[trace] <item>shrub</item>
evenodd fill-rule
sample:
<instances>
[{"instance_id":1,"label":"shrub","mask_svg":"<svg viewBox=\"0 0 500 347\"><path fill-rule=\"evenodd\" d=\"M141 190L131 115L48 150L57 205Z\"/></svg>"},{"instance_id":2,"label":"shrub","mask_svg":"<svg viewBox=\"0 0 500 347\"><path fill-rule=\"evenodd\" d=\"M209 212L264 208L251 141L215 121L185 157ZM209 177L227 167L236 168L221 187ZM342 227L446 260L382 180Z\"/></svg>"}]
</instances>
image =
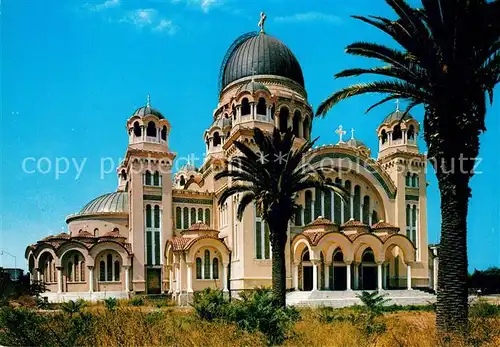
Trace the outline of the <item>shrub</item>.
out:
<instances>
[{"instance_id":1,"label":"shrub","mask_svg":"<svg viewBox=\"0 0 500 347\"><path fill-rule=\"evenodd\" d=\"M500 306L488 303L485 299L480 299L472 303L469 307L469 316L472 318L489 318L493 317L500 316Z\"/></svg>"},{"instance_id":2,"label":"shrub","mask_svg":"<svg viewBox=\"0 0 500 347\"><path fill-rule=\"evenodd\" d=\"M135 297L131 299L129 303L132 306L143 306L144 304L144 299L141 297Z\"/></svg>"},{"instance_id":3,"label":"shrub","mask_svg":"<svg viewBox=\"0 0 500 347\"><path fill-rule=\"evenodd\" d=\"M67 302L62 303L60 306L61 310L66 313L70 315L76 314L77 313L81 313L82 309L86 306L87 306L87 302L85 300L79 299L75 301L71 300Z\"/></svg>"},{"instance_id":4,"label":"shrub","mask_svg":"<svg viewBox=\"0 0 500 347\"><path fill-rule=\"evenodd\" d=\"M225 320L229 318L230 312L230 305L228 300L223 295L222 291L218 290L214 290L207 288L202 291L194 293L193 303L191 305L194 309L197 316L202 319L209 321L212 321L217 319L221 320Z\"/></svg>"},{"instance_id":5,"label":"shrub","mask_svg":"<svg viewBox=\"0 0 500 347\"><path fill-rule=\"evenodd\" d=\"M104 306L105 306L107 310L111 311L115 311L118 307L118 301L116 298L112 297L109 297L104 300Z\"/></svg>"},{"instance_id":6,"label":"shrub","mask_svg":"<svg viewBox=\"0 0 500 347\"><path fill-rule=\"evenodd\" d=\"M365 309L361 310L356 308L336 309L326 307L320 309L319 316L320 322L328 323L341 322L349 322L364 332L367 336L383 333L386 329L386 324L383 317L378 317L380 313L375 313Z\"/></svg>"},{"instance_id":7,"label":"shrub","mask_svg":"<svg viewBox=\"0 0 500 347\"><path fill-rule=\"evenodd\" d=\"M376 314L380 314L383 310L385 304L391 300L386 298L387 294L381 294L377 291L371 292L364 291L360 294L355 294L362 302L365 308L370 312Z\"/></svg>"}]
</instances>

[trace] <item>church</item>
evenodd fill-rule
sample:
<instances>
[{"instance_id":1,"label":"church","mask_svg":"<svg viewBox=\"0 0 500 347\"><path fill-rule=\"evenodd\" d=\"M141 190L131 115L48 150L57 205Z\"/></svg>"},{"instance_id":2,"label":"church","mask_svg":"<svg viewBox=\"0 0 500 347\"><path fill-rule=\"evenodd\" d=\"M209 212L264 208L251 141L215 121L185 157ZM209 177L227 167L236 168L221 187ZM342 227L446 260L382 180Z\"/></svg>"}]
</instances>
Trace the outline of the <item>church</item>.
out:
<instances>
[{"instance_id":1,"label":"church","mask_svg":"<svg viewBox=\"0 0 500 347\"><path fill-rule=\"evenodd\" d=\"M230 46L222 62L219 80L219 97L209 126L203 134L207 154L200 168L188 163L174 173L175 150L169 144L171 125L162 112L154 108L149 100L126 120L128 146L123 160L117 169L117 190L97 197L66 218L68 232L46 237L27 247L25 254L31 279L47 283L46 296L49 301L58 302L77 299L98 300L108 297L127 298L135 294L170 294L180 304L186 304L195 292L208 287L219 289L231 295L260 286L271 286L271 254L268 227L252 207L247 208L241 221L235 217L240 196L235 195L223 205L218 205L218 196L232 184L229 179L213 180L237 151L233 142L241 141L251 144L253 129L259 128L270 133L275 127L281 130L292 128L297 146L311 139L314 111L309 103L301 66L292 52L282 41L264 32L264 16L259 25L262 30L241 35ZM348 293L359 290L389 290L436 289L437 267L437 248L428 245L425 167L426 158L416 144L421 125L412 117L397 108L386 116L377 129L378 151L374 153L360 140L339 127L336 132L339 136L338 143L314 148L309 152L311 163L329 168L327 179L344 186L351 196L345 201L335 195L312 190L304 191L296 198L301 210L290 223L286 252L287 284L290 302L299 302L301 293L341 292Z\"/></svg>"}]
</instances>

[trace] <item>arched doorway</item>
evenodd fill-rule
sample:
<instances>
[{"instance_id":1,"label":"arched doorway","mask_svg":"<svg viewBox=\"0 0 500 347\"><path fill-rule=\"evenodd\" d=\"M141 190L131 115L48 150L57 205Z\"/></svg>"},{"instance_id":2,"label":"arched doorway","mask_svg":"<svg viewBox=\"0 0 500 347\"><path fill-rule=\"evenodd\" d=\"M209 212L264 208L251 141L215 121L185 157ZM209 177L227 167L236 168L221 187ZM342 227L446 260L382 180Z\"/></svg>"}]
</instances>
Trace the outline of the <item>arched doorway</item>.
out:
<instances>
[{"instance_id":1,"label":"arched doorway","mask_svg":"<svg viewBox=\"0 0 500 347\"><path fill-rule=\"evenodd\" d=\"M306 250L303 254L302 259L302 290L305 291L312 291L313 287L313 266L311 261L310 260L310 256L309 251Z\"/></svg>"},{"instance_id":2,"label":"arched doorway","mask_svg":"<svg viewBox=\"0 0 500 347\"><path fill-rule=\"evenodd\" d=\"M360 270L360 289L365 290L373 290L377 289L377 264L375 263L375 259L374 254L371 248L367 248L363 253L361 261Z\"/></svg>"},{"instance_id":3,"label":"arched doorway","mask_svg":"<svg viewBox=\"0 0 500 347\"><path fill-rule=\"evenodd\" d=\"M334 290L338 290L342 291L347 289L347 268L344 262L344 257L341 249L337 249L332 256L331 276L333 283L331 282L330 288Z\"/></svg>"}]
</instances>

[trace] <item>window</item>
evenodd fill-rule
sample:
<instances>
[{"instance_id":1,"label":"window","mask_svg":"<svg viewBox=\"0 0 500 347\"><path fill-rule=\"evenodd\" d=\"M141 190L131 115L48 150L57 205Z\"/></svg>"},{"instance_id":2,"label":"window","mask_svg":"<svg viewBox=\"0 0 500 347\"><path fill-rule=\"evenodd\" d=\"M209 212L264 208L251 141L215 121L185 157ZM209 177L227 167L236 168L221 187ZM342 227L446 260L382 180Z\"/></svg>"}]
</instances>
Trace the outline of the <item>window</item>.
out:
<instances>
[{"instance_id":1,"label":"window","mask_svg":"<svg viewBox=\"0 0 500 347\"><path fill-rule=\"evenodd\" d=\"M164 141L168 140L167 139L167 127L165 126L162 127L161 135L161 139Z\"/></svg>"},{"instance_id":2,"label":"window","mask_svg":"<svg viewBox=\"0 0 500 347\"><path fill-rule=\"evenodd\" d=\"M286 131L288 127L288 123L289 111L287 107L283 107L280 109L279 118L279 130L282 132L286 132Z\"/></svg>"},{"instance_id":3,"label":"window","mask_svg":"<svg viewBox=\"0 0 500 347\"><path fill-rule=\"evenodd\" d=\"M354 187L353 210L353 218L358 221L361 221L361 214L360 216L361 210L361 188L358 184Z\"/></svg>"},{"instance_id":4,"label":"window","mask_svg":"<svg viewBox=\"0 0 500 347\"><path fill-rule=\"evenodd\" d=\"M152 176L150 171L148 169L145 173L145 185L152 185Z\"/></svg>"},{"instance_id":5,"label":"window","mask_svg":"<svg viewBox=\"0 0 500 347\"><path fill-rule=\"evenodd\" d=\"M344 185L345 189L349 192L350 196L344 204L343 221L341 222L344 222L354 217L351 213L351 206L353 203L353 199L351 181L347 180Z\"/></svg>"},{"instance_id":6,"label":"window","mask_svg":"<svg viewBox=\"0 0 500 347\"><path fill-rule=\"evenodd\" d=\"M70 260L67 265L68 269L67 267L67 277L68 281L72 282L73 280L73 264Z\"/></svg>"},{"instance_id":7,"label":"window","mask_svg":"<svg viewBox=\"0 0 500 347\"><path fill-rule=\"evenodd\" d=\"M251 111L250 104L249 105L249 100L247 98L243 98L242 101L241 108L241 112L242 116L249 115L250 115Z\"/></svg>"},{"instance_id":8,"label":"window","mask_svg":"<svg viewBox=\"0 0 500 347\"><path fill-rule=\"evenodd\" d=\"M75 255L74 258L74 276L73 281L79 281L79 259L78 255Z\"/></svg>"},{"instance_id":9,"label":"window","mask_svg":"<svg viewBox=\"0 0 500 347\"><path fill-rule=\"evenodd\" d=\"M303 124L303 135L304 139L309 140L310 134L310 122L308 117L306 117Z\"/></svg>"},{"instance_id":10,"label":"window","mask_svg":"<svg viewBox=\"0 0 500 347\"><path fill-rule=\"evenodd\" d=\"M146 228L151 228L152 226L152 212L151 205L147 204L149 205L146 205Z\"/></svg>"},{"instance_id":11,"label":"window","mask_svg":"<svg viewBox=\"0 0 500 347\"><path fill-rule=\"evenodd\" d=\"M189 227L189 209L186 207L184 207L183 210L183 229L188 229Z\"/></svg>"},{"instance_id":12,"label":"window","mask_svg":"<svg viewBox=\"0 0 500 347\"><path fill-rule=\"evenodd\" d=\"M191 208L190 213L191 222L190 223L191 225L195 223L196 223L197 220L196 215L196 208L192 207L194 208Z\"/></svg>"},{"instance_id":13,"label":"window","mask_svg":"<svg viewBox=\"0 0 500 347\"><path fill-rule=\"evenodd\" d=\"M294 113L293 122L293 132L296 137L300 137L301 134L299 134L299 126L301 119L301 115L300 111L296 110Z\"/></svg>"},{"instance_id":14,"label":"window","mask_svg":"<svg viewBox=\"0 0 500 347\"><path fill-rule=\"evenodd\" d=\"M375 210L373 210L372 215L372 223L377 223L379 221L377 211Z\"/></svg>"},{"instance_id":15,"label":"window","mask_svg":"<svg viewBox=\"0 0 500 347\"><path fill-rule=\"evenodd\" d=\"M204 255L204 279L210 279L210 268L211 270L210 263L210 252L209 250L205 250Z\"/></svg>"},{"instance_id":16,"label":"window","mask_svg":"<svg viewBox=\"0 0 500 347\"><path fill-rule=\"evenodd\" d=\"M362 221L363 223L369 225L370 223L370 198L369 196L365 196L363 200L363 204L362 211L363 212Z\"/></svg>"},{"instance_id":17,"label":"window","mask_svg":"<svg viewBox=\"0 0 500 347\"><path fill-rule=\"evenodd\" d=\"M270 259L270 235L269 228L266 222L257 216L255 224L255 239L256 255L256 259Z\"/></svg>"},{"instance_id":18,"label":"window","mask_svg":"<svg viewBox=\"0 0 500 347\"><path fill-rule=\"evenodd\" d=\"M302 224L302 216L303 208L302 206L298 206L298 208L296 209L294 218L295 226L301 226Z\"/></svg>"},{"instance_id":19,"label":"window","mask_svg":"<svg viewBox=\"0 0 500 347\"><path fill-rule=\"evenodd\" d=\"M156 186L160 186L160 176L158 171L155 171L153 177L153 185Z\"/></svg>"},{"instance_id":20,"label":"window","mask_svg":"<svg viewBox=\"0 0 500 347\"><path fill-rule=\"evenodd\" d=\"M343 221L341 220L342 214L342 200L338 194L333 194L334 202L334 214L333 219L336 223L340 225ZM339 178L335 178L335 183L339 185L342 185L342 180Z\"/></svg>"},{"instance_id":21,"label":"window","mask_svg":"<svg viewBox=\"0 0 500 347\"><path fill-rule=\"evenodd\" d=\"M85 280L85 261L82 261L80 264L80 281L84 282Z\"/></svg>"},{"instance_id":22,"label":"window","mask_svg":"<svg viewBox=\"0 0 500 347\"><path fill-rule=\"evenodd\" d=\"M418 222L417 217L418 213L416 205L413 205L407 204L406 209L406 233L407 237L416 245L414 246L418 248L416 243Z\"/></svg>"},{"instance_id":23,"label":"window","mask_svg":"<svg viewBox=\"0 0 500 347\"><path fill-rule=\"evenodd\" d=\"M209 226L210 226L210 209L206 208L208 209L205 209L205 224Z\"/></svg>"},{"instance_id":24,"label":"window","mask_svg":"<svg viewBox=\"0 0 500 347\"><path fill-rule=\"evenodd\" d=\"M375 260L373 252L369 247L368 249L364 251L362 258L362 262L368 262L372 263L376 261Z\"/></svg>"},{"instance_id":25,"label":"window","mask_svg":"<svg viewBox=\"0 0 500 347\"><path fill-rule=\"evenodd\" d=\"M181 207L176 207L176 229L181 229L182 227L182 211Z\"/></svg>"},{"instance_id":26,"label":"window","mask_svg":"<svg viewBox=\"0 0 500 347\"><path fill-rule=\"evenodd\" d=\"M392 136L393 140L398 140L402 138L402 133L400 125L399 124L395 126L394 125L393 132Z\"/></svg>"},{"instance_id":27,"label":"window","mask_svg":"<svg viewBox=\"0 0 500 347\"><path fill-rule=\"evenodd\" d=\"M106 259L106 268L107 266L106 273L106 279L107 281L111 281L113 277L113 266L112 255L110 254L108 254Z\"/></svg>"},{"instance_id":28,"label":"window","mask_svg":"<svg viewBox=\"0 0 500 347\"><path fill-rule=\"evenodd\" d=\"M381 135L381 140L382 144L385 144L386 143L388 139L387 132L384 130L382 130Z\"/></svg>"},{"instance_id":29,"label":"window","mask_svg":"<svg viewBox=\"0 0 500 347\"><path fill-rule=\"evenodd\" d=\"M419 181L418 183L419 179L418 176L415 172L412 176L412 187L418 187L419 185Z\"/></svg>"},{"instance_id":30,"label":"window","mask_svg":"<svg viewBox=\"0 0 500 347\"><path fill-rule=\"evenodd\" d=\"M183 187L184 187L185 183L186 185L186 181L183 175L182 177L181 175L180 180L180 186Z\"/></svg>"},{"instance_id":31,"label":"window","mask_svg":"<svg viewBox=\"0 0 500 347\"><path fill-rule=\"evenodd\" d=\"M221 138L218 132L215 132L213 136L213 146L215 147L220 145L221 143Z\"/></svg>"},{"instance_id":32,"label":"window","mask_svg":"<svg viewBox=\"0 0 500 347\"><path fill-rule=\"evenodd\" d=\"M339 249L334 252L332 259L333 262L344 262L344 259L342 251Z\"/></svg>"},{"instance_id":33,"label":"window","mask_svg":"<svg viewBox=\"0 0 500 347\"><path fill-rule=\"evenodd\" d=\"M407 136L408 140L414 140L415 138L415 129L413 125L410 125L409 129L408 127Z\"/></svg>"},{"instance_id":34,"label":"window","mask_svg":"<svg viewBox=\"0 0 500 347\"><path fill-rule=\"evenodd\" d=\"M127 179L127 175L125 170L122 170L121 172L121 176L123 180L126 180Z\"/></svg>"},{"instance_id":35,"label":"window","mask_svg":"<svg viewBox=\"0 0 500 347\"><path fill-rule=\"evenodd\" d=\"M213 258L212 265L212 278L215 279L219 279L219 263L218 258Z\"/></svg>"},{"instance_id":36,"label":"window","mask_svg":"<svg viewBox=\"0 0 500 347\"><path fill-rule=\"evenodd\" d=\"M312 222L312 192L309 190L308 189L305 193L305 201L304 220L304 224L306 225Z\"/></svg>"},{"instance_id":37,"label":"window","mask_svg":"<svg viewBox=\"0 0 500 347\"><path fill-rule=\"evenodd\" d=\"M203 222L204 218L203 217L203 210L202 208L198 208L198 216L197 221Z\"/></svg>"},{"instance_id":38,"label":"window","mask_svg":"<svg viewBox=\"0 0 500 347\"><path fill-rule=\"evenodd\" d=\"M411 187L411 174L408 172L406 175L405 179L405 183L406 187Z\"/></svg>"},{"instance_id":39,"label":"window","mask_svg":"<svg viewBox=\"0 0 500 347\"><path fill-rule=\"evenodd\" d=\"M136 122L138 121L134 122L133 129L134 135L137 137L141 137L141 132L142 134L141 128L138 122Z\"/></svg>"},{"instance_id":40,"label":"window","mask_svg":"<svg viewBox=\"0 0 500 347\"><path fill-rule=\"evenodd\" d=\"M315 191L314 211L314 219L316 219L319 217L324 215L322 211L322 206L323 192L318 188L316 188Z\"/></svg>"},{"instance_id":41,"label":"window","mask_svg":"<svg viewBox=\"0 0 500 347\"><path fill-rule=\"evenodd\" d=\"M161 220L161 210L159 205L152 206L148 204L145 209L146 211L145 231L146 253L146 257L147 265L161 265L160 248L160 242ZM178 223L177 219L175 223Z\"/></svg>"},{"instance_id":42,"label":"window","mask_svg":"<svg viewBox=\"0 0 500 347\"><path fill-rule=\"evenodd\" d=\"M149 137L156 137L157 135L156 126L154 122L152 121L150 121L147 126L146 135Z\"/></svg>"},{"instance_id":43,"label":"window","mask_svg":"<svg viewBox=\"0 0 500 347\"><path fill-rule=\"evenodd\" d=\"M196 260L196 279L202 279L202 261L200 257L197 257Z\"/></svg>"},{"instance_id":44,"label":"window","mask_svg":"<svg viewBox=\"0 0 500 347\"><path fill-rule=\"evenodd\" d=\"M258 115L265 115L267 114L267 110L266 101L263 97L259 98L256 111Z\"/></svg>"},{"instance_id":45,"label":"window","mask_svg":"<svg viewBox=\"0 0 500 347\"><path fill-rule=\"evenodd\" d=\"M100 261L99 266L99 281L104 281L106 280L105 273L106 275L105 268L105 263L104 261Z\"/></svg>"}]
</instances>

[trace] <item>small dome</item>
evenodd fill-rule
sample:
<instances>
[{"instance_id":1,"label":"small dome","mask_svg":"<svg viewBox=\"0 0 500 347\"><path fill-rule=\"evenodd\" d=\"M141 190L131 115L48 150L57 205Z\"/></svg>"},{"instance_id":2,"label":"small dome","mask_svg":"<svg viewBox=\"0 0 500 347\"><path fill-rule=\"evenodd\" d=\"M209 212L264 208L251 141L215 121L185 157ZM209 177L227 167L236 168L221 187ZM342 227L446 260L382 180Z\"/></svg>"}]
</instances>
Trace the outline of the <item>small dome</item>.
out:
<instances>
[{"instance_id":1,"label":"small dome","mask_svg":"<svg viewBox=\"0 0 500 347\"><path fill-rule=\"evenodd\" d=\"M149 115L153 115L159 118L160 119L165 119L163 115L157 110L148 105L147 105L137 109L134 113L133 116L137 116L142 117Z\"/></svg>"},{"instance_id":2,"label":"small dome","mask_svg":"<svg viewBox=\"0 0 500 347\"><path fill-rule=\"evenodd\" d=\"M350 138L346 143L348 145L352 147L358 148L359 147L363 147L368 148L362 141L354 138Z\"/></svg>"},{"instance_id":3,"label":"small dome","mask_svg":"<svg viewBox=\"0 0 500 347\"><path fill-rule=\"evenodd\" d=\"M248 83L244 85L240 88L240 91L248 91L252 93L253 93L259 90L265 91L271 94L271 93L267 87L263 84L252 80Z\"/></svg>"},{"instance_id":4,"label":"small dome","mask_svg":"<svg viewBox=\"0 0 500 347\"><path fill-rule=\"evenodd\" d=\"M128 192L116 191L118 192L108 193L100 196L94 199L87 204L80 210L79 215L91 214L106 213L128 213Z\"/></svg>"},{"instance_id":5,"label":"small dome","mask_svg":"<svg viewBox=\"0 0 500 347\"><path fill-rule=\"evenodd\" d=\"M387 115L389 116L386 116L382 123L389 124L395 121L402 121L400 120L406 121L414 118L408 113L405 116L405 113L398 110L397 110Z\"/></svg>"},{"instance_id":6,"label":"small dome","mask_svg":"<svg viewBox=\"0 0 500 347\"><path fill-rule=\"evenodd\" d=\"M297 59L289 48L280 40L264 33L248 33L237 39L232 45L226 54L221 70L222 74L221 79L221 90L231 83L239 79L254 75L271 75L289 78L304 88L304 80L302 70Z\"/></svg>"}]
</instances>

